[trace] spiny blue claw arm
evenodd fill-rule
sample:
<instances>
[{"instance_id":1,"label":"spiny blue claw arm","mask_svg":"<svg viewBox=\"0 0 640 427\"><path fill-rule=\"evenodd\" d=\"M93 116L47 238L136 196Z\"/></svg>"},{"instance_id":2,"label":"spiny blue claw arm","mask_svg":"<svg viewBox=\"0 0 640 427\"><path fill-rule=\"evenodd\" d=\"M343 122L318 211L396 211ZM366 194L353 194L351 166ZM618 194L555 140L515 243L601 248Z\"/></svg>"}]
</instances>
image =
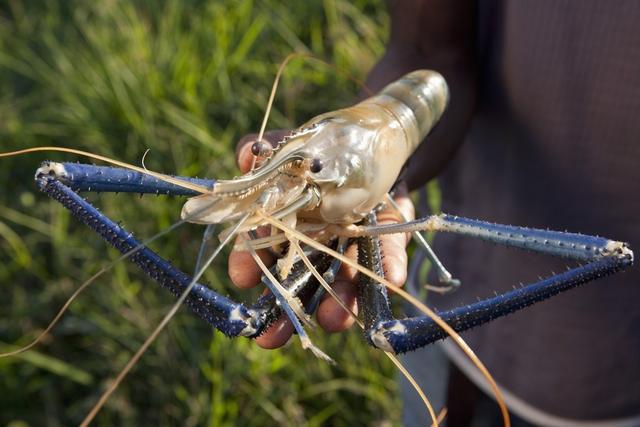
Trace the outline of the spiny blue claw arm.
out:
<instances>
[{"instance_id":1,"label":"spiny blue claw arm","mask_svg":"<svg viewBox=\"0 0 640 427\"><path fill-rule=\"evenodd\" d=\"M499 224L441 213L438 224L438 231L455 233L491 242L561 257L585 261L593 260L601 256L606 256L615 249L611 244L618 243L605 238L581 234Z\"/></svg>"},{"instance_id":2,"label":"spiny blue claw arm","mask_svg":"<svg viewBox=\"0 0 640 427\"><path fill-rule=\"evenodd\" d=\"M264 320L265 313L260 312L233 301L200 284L196 284L185 302L194 313L228 336L247 336L252 337L260 334L265 327ZM49 175L41 175L37 180L39 189L65 207L80 221L98 233L105 241L124 254L140 246L140 242L134 238L132 234L111 220L67 186ZM167 289L175 296L179 296L191 281L191 277L178 269L147 247L141 247L128 258L150 277Z\"/></svg>"},{"instance_id":3,"label":"spiny blue claw arm","mask_svg":"<svg viewBox=\"0 0 640 427\"><path fill-rule=\"evenodd\" d=\"M437 314L457 331L461 332L522 309L595 279L623 270L633 264L633 253L625 243L594 236L496 224L472 219L443 214L401 224L361 227L374 231L415 231L415 227L424 227L436 231L449 232L509 246L587 262L586 264L514 290L473 304ZM369 320L367 336L374 345L385 350L400 353L416 349L448 336L431 318L423 316L398 320L388 318L388 308L383 304L373 304L380 311ZM378 251L371 251L361 262L371 269L380 262ZM370 295L366 304L385 300L379 295ZM365 242L375 242L372 237L365 237Z\"/></svg>"},{"instance_id":4,"label":"spiny blue claw arm","mask_svg":"<svg viewBox=\"0 0 640 427\"><path fill-rule=\"evenodd\" d=\"M47 175L55 178L75 191L86 192L106 192L148 194L176 196L196 196L200 194L196 191L173 184L143 173L124 168L67 162L61 163L44 161L36 173L36 177ZM206 188L213 189L216 180L177 176L173 177L191 184L195 184Z\"/></svg>"},{"instance_id":5,"label":"spiny blue claw arm","mask_svg":"<svg viewBox=\"0 0 640 427\"><path fill-rule=\"evenodd\" d=\"M403 223L360 227L362 232L379 234L421 231L447 232L475 238L502 245L524 249L555 256L585 261L624 252L631 253L625 244L600 237L581 234L499 224L446 214L438 214Z\"/></svg>"},{"instance_id":6,"label":"spiny blue claw arm","mask_svg":"<svg viewBox=\"0 0 640 427\"><path fill-rule=\"evenodd\" d=\"M610 275L629 266L632 262L630 258L606 257L534 283L476 303L446 311L436 313L457 332L462 332L535 304L560 293L576 287L598 278ZM396 353L404 353L424 346L449 336L432 319L422 316L392 321L379 325L380 329L385 329L384 336Z\"/></svg>"},{"instance_id":7,"label":"spiny blue claw arm","mask_svg":"<svg viewBox=\"0 0 640 427\"><path fill-rule=\"evenodd\" d=\"M358 304L359 308L362 312L365 337L370 344L376 347L385 348L386 344L384 337L375 333L379 325L383 325L390 321L394 321L389 302L387 288L367 275L360 274L358 278ZM358 262L362 265L380 276L384 276L384 272L382 266L382 257L380 247L380 242L378 236L366 236L357 239L358 249ZM374 212L363 220L363 224L372 225L376 225L376 217Z\"/></svg>"},{"instance_id":8,"label":"spiny blue claw arm","mask_svg":"<svg viewBox=\"0 0 640 427\"><path fill-rule=\"evenodd\" d=\"M130 233L98 211L95 207L78 195L74 190L92 192L107 191L177 195L192 195L191 191L127 169L72 163L57 163L45 162L36 172L36 180L40 190L62 204L77 218L95 231L107 242L124 254L135 248L139 248L129 258L148 275L177 296L181 294L183 290L192 280L190 276L177 269L150 249L143 247ZM229 336L242 335L252 337L260 335L283 313L272 294L263 295L249 308L233 301L200 284L196 284L187 300L187 305L200 317ZM296 296L315 291L317 284L302 262L298 261L293 267L291 274L282 284ZM331 261L330 256L317 252L309 256L322 272L326 269ZM214 180L202 180L178 177L183 180L201 185L213 185Z\"/></svg>"}]
</instances>

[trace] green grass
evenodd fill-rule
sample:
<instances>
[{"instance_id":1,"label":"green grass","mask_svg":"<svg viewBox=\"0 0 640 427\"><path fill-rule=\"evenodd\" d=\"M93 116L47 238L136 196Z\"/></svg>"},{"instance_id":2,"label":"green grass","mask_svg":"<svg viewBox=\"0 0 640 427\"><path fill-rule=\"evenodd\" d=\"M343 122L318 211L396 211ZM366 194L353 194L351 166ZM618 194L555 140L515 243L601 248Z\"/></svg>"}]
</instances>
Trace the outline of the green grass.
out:
<instances>
[{"instance_id":1,"label":"green grass","mask_svg":"<svg viewBox=\"0 0 640 427\"><path fill-rule=\"evenodd\" d=\"M61 1L24 2L13 0L0 9L0 152L50 144L87 150L137 164L147 149L146 165L154 170L188 175L231 177L235 172L233 148L240 136L258 130L273 78L281 60L291 52L311 53L332 63L351 76L362 79L383 51L389 25L382 0L364 1L331 0L308 2L249 1ZM341 425L398 425L401 411L392 366L381 353L369 350L358 331L329 336L319 331L312 334L317 344L336 359L339 365L332 367L300 348L297 340L279 351L264 351L247 339L229 340L183 310L157 340L100 413L95 425ZM117 373L166 312L173 299L132 267L122 262L84 293L57 327L34 351L0 361L0 424L61 426L77 424L89 410L110 378ZM74 156L52 153L0 159L0 352L28 342L46 325L73 290L117 254L55 204L34 190L33 173L42 159L86 161ZM359 90L345 75L317 64L295 59L285 73L268 128L286 128L299 124L316 114L348 104ZM93 194L89 197L110 217L120 220L140 237L149 237L178 219L182 200ZM187 271L193 268L202 228L187 225L152 246ZM206 274L207 283L237 299L252 300L256 292L239 292L228 284L223 257Z\"/></svg>"}]
</instances>

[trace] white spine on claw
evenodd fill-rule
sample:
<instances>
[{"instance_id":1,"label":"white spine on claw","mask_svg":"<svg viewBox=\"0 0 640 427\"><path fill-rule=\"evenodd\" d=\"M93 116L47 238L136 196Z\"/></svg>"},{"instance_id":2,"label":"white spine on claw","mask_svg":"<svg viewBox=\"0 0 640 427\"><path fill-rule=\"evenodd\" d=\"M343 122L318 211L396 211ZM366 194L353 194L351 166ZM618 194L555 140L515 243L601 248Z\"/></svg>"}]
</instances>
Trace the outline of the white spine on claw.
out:
<instances>
[{"instance_id":1,"label":"white spine on claw","mask_svg":"<svg viewBox=\"0 0 640 427\"><path fill-rule=\"evenodd\" d=\"M244 315L242 311L240 305L232 310L229 316L229 322L238 321L246 322L247 326L237 335L242 336L252 336L256 334L257 330L251 321L253 319L250 317L256 314L254 310L249 310L249 316Z\"/></svg>"},{"instance_id":2,"label":"white spine on claw","mask_svg":"<svg viewBox=\"0 0 640 427\"><path fill-rule=\"evenodd\" d=\"M39 179L41 177L45 175L51 175L59 178L67 176L67 171L62 163L54 162L46 162L40 167L36 170L35 179Z\"/></svg>"},{"instance_id":3,"label":"white spine on claw","mask_svg":"<svg viewBox=\"0 0 640 427\"><path fill-rule=\"evenodd\" d=\"M383 328L379 326L371 330L370 334L370 338L372 342L376 347L388 352L395 353L394 349L389 342L385 334L406 334L407 332L406 327L399 321L395 321L392 327Z\"/></svg>"}]
</instances>

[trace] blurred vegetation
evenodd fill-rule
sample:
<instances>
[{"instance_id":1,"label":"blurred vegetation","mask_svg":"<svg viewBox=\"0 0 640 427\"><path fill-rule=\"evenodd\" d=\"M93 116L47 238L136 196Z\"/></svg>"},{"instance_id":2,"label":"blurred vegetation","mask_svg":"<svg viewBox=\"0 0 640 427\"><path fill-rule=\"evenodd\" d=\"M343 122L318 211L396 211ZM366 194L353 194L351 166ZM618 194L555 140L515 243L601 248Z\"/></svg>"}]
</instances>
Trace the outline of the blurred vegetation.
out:
<instances>
[{"instance_id":1,"label":"blurred vegetation","mask_svg":"<svg viewBox=\"0 0 640 427\"><path fill-rule=\"evenodd\" d=\"M258 130L273 77L280 62L291 52L311 53L332 63L351 76L362 79L383 51L389 26L383 1L326 0L313 2L168 0L164 1L11 1L0 5L0 152L47 144L78 148L138 164L147 148L146 166L167 173L230 178L235 172L233 149L238 137ZM143 358L100 413L94 425L388 425L400 423L400 407L392 366L381 353L369 349L358 331L330 336L314 332L316 343L337 360L338 366L330 366L301 349L297 339L281 351L263 351L247 339L228 340L183 309ZM28 353L0 360L0 425L60 426L77 424L92 406L110 378L118 372L166 312L173 299L127 263L120 263L82 295L45 341ZM36 191L32 174L43 159L87 161L74 156L52 153L0 159L0 352L28 343L45 326L77 286L118 255L97 237L70 217L64 209ZM293 127L316 114L350 103L359 89L344 74L317 64L295 59L286 70L269 128ZM89 195L90 200L141 237L149 237L178 219L182 200L121 195ZM188 225L152 246L187 271L193 269L202 228ZM255 298L255 293L236 291L227 281L223 256L205 276L211 286L240 300Z\"/></svg>"}]
</instances>

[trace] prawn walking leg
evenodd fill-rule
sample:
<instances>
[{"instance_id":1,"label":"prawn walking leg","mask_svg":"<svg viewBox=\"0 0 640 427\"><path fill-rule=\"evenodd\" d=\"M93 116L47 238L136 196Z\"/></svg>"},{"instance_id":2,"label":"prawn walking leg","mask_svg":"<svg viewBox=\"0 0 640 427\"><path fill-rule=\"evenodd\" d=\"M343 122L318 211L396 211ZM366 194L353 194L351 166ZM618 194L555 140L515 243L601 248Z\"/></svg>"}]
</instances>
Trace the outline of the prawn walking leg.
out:
<instances>
[{"instance_id":1,"label":"prawn walking leg","mask_svg":"<svg viewBox=\"0 0 640 427\"><path fill-rule=\"evenodd\" d=\"M454 278L437 256L425 238L417 231L415 231L410 234L413 239L422 249L426 257L433 267L437 275L440 286L425 285L428 289L438 293L445 294L454 291L460 286L461 282L457 279ZM404 222L409 221L402 213L399 207L391 195L392 194L387 194L387 201L401 216Z\"/></svg>"}]
</instances>

